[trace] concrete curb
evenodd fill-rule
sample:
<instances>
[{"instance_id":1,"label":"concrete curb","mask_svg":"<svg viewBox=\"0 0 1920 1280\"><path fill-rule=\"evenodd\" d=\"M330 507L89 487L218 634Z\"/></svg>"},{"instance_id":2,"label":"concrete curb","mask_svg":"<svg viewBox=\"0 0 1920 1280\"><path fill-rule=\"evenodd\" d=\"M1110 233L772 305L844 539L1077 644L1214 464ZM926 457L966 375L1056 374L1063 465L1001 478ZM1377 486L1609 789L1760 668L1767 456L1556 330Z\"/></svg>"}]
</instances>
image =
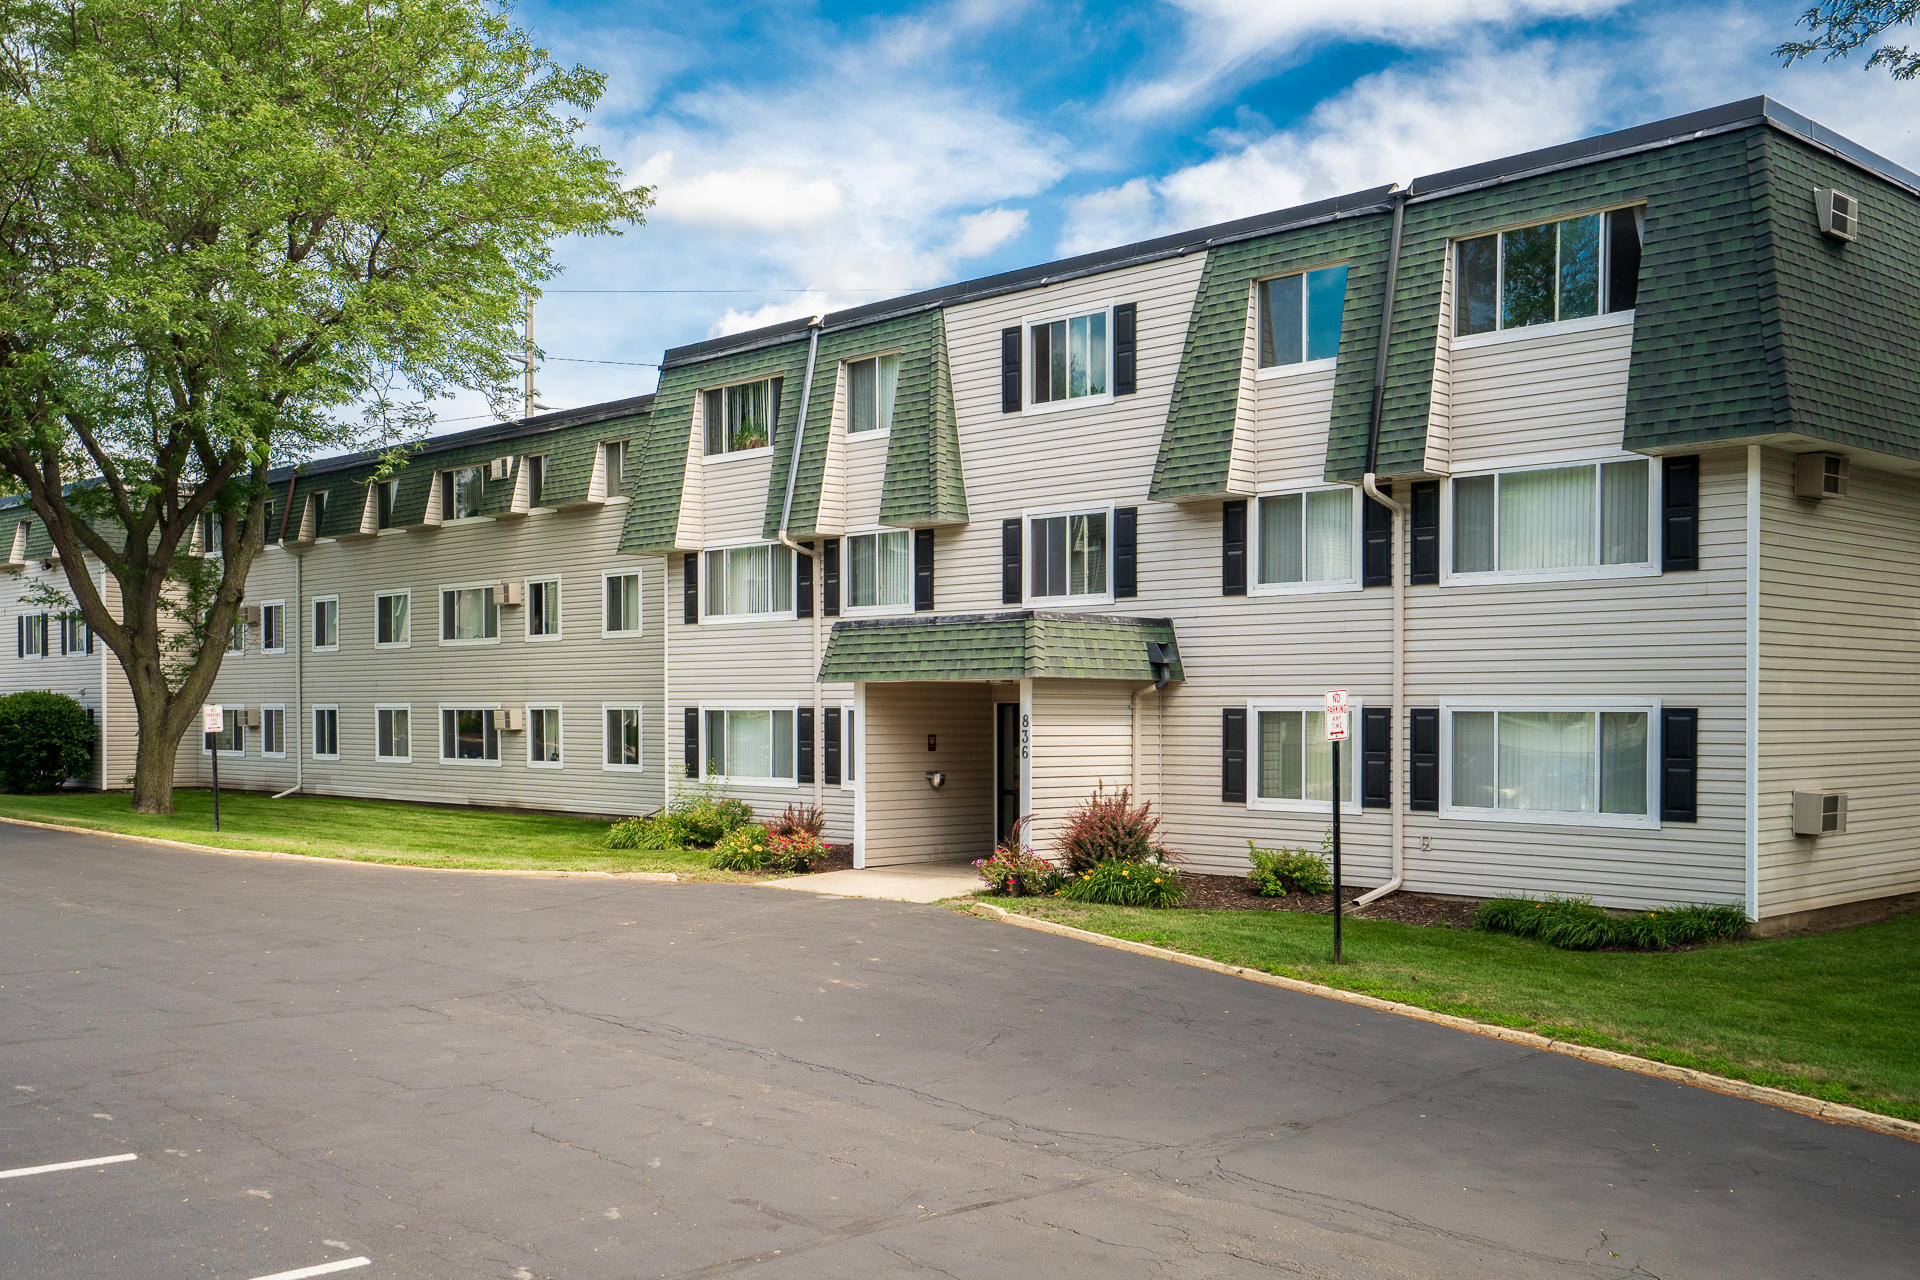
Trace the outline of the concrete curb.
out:
<instances>
[{"instance_id":1,"label":"concrete curb","mask_svg":"<svg viewBox=\"0 0 1920 1280\"><path fill-rule=\"evenodd\" d=\"M1531 1032L1483 1023L1398 1002L1233 965L1182 952L1118 938L1013 912L989 903L973 903L971 913L1016 926L1206 970L1296 992L1321 997L1673 1081L1781 1108L1830 1123L1847 1124L1920 1143L1920 1123L1819 1099L1628 1054L1559 1040Z\"/></svg>"},{"instance_id":2,"label":"concrete curb","mask_svg":"<svg viewBox=\"0 0 1920 1280\"><path fill-rule=\"evenodd\" d=\"M420 871L440 874L534 878L594 878L627 881L680 883L677 873L655 872L612 872L593 870L490 869L423 866L409 863L388 863L323 855L226 848L93 828L0 816L0 824L100 837L225 856L314 862L390 870Z\"/></svg>"}]
</instances>

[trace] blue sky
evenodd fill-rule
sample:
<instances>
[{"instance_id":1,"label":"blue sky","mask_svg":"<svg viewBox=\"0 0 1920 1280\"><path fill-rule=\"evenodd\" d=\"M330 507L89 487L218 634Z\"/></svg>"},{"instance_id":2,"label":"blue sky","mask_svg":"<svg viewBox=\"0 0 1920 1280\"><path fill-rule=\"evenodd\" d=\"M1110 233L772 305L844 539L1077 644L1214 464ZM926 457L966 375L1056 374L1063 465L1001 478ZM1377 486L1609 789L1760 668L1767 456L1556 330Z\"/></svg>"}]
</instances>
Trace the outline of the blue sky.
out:
<instances>
[{"instance_id":1,"label":"blue sky","mask_svg":"<svg viewBox=\"0 0 1920 1280\"><path fill-rule=\"evenodd\" d=\"M548 358L539 375L540 405L558 410L652 390L663 349L705 337L1428 173L1764 92L1911 167L1920 168L1920 84L1897 84L1854 63L1781 69L1771 54L1809 0L1759 4L1618 3L1613 0L1154 0L1101 4L1054 0L949 0L939 3L606 3L530 0L515 16L559 57L606 70L610 83L589 135L633 180L657 186L659 203L648 224L620 238L562 244L565 271L539 306L536 335ZM477 397L446 404L440 430L460 430L486 418Z\"/></svg>"}]
</instances>

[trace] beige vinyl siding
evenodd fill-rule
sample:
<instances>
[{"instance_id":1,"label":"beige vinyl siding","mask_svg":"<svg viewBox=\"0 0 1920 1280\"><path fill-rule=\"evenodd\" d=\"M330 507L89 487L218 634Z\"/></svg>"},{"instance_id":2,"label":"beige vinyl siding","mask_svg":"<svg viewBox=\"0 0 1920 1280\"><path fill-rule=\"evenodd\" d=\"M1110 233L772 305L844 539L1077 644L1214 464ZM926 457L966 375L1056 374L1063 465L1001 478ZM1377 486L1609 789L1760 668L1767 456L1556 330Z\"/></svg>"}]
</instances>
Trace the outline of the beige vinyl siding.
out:
<instances>
[{"instance_id":1,"label":"beige vinyl siding","mask_svg":"<svg viewBox=\"0 0 1920 1280\"><path fill-rule=\"evenodd\" d=\"M245 652L224 654L210 701L255 711L266 705L285 705L285 758L264 757L264 721L245 730L241 754L222 752L219 763L222 788L277 792L294 785L296 768L295 752L305 741L298 731L294 693L295 641L305 642L306 629L295 615L294 553L269 545L257 554L249 570L244 606L257 607L268 601L284 602L285 652L270 654L263 651L261 619L246 623ZM196 722L182 741L181 752L199 785L211 782L210 759ZM366 541L329 545L367 546ZM318 552L308 551L310 562ZM348 716L343 706L342 724Z\"/></svg>"},{"instance_id":2,"label":"beige vinyl siding","mask_svg":"<svg viewBox=\"0 0 1920 1280\"><path fill-rule=\"evenodd\" d=\"M1283 367L1281 371L1267 371L1257 384L1257 426L1253 434L1258 458L1256 481L1260 489L1319 485L1325 473L1326 446L1332 409L1335 374L1331 366L1297 373Z\"/></svg>"},{"instance_id":3,"label":"beige vinyl siding","mask_svg":"<svg viewBox=\"0 0 1920 1280\"><path fill-rule=\"evenodd\" d=\"M1029 835L1035 850L1050 855L1064 820L1101 786L1110 792L1133 787L1133 718L1130 697L1137 685L1110 681L1034 680L1031 686L1029 788L1033 821Z\"/></svg>"},{"instance_id":4,"label":"beige vinyl siding","mask_svg":"<svg viewBox=\"0 0 1920 1280\"><path fill-rule=\"evenodd\" d=\"M876 683L865 686L863 781L867 826L860 851L867 867L986 856L993 846L993 687L983 683L923 684ZM946 773L946 784L936 792L925 779L928 769ZM936 750L928 751L928 735L934 736Z\"/></svg>"},{"instance_id":5,"label":"beige vinyl siding","mask_svg":"<svg viewBox=\"0 0 1920 1280\"><path fill-rule=\"evenodd\" d=\"M748 453L719 455L713 458L700 458L702 487L700 545L709 547L761 541L771 465L771 450Z\"/></svg>"},{"instance_id":6,"label":"beige vinyl siding","mask_svg":"<svg viewBox=\"0 0 1920 1280\"><path fill-rule=\"evenodd\" d=\"M40 689L73 697L92 712L98 725L107 730L104 662L114 661L106 646L96 639L92 656L83 651L62 655L60 610L34 598L40 591L50 588L69 601L73 597L62 565L45 568L37 561L23 569L0 570L0 663L0 695ZM18 617L48 614L45 656L22 660L19 651ZM97 790L105 786L100 745L106 738L97 739L93 762L87 774L75 784ZM124 755L125 773L132 773L131 736L115 754ZM110 758L105 764L109 771L116 766ZM7 521L8 539L12 537L12 523Z\"/></svg>"},{"instance_id":7,"label":"beige vinyl siding","mask_svg":"<svg viewBox=\"0 0 1920 1280\"><path fill-rule=\"evenodd\" d=\"M1815 502L1793 497L1793 454L1769 449L1763 455L1761 508L1759 878L1761 914L1771 916L1920 890L1920 788L1920 502L1920 480L1864 467L1855 457L1847 496ZM1848 828L1844 834L1796 838L1789 824L1793 790L1841 790L1848 794Z\"/></svg>"},{"instance_id":8,"label":"beige vinyl siding","mask_svg":"<svg viewBox=\"0 0 1920 1280\"><path fill-rule=\"evenodd\" d=\"M1444 475L1449 473L1452 465L1451 428L1453 295L1453 251L1450 242L1439 249L1444 256L1435 337L1435 348L1423 469L1429 474Z\"/></svg>"},{"instance_id":9,"label":"beige vinyl siding","mask_svg":"<svg viewBox=\"0 0 1920 1280\"><path fill-rule=\"evenodd\" d=\"M1472 346L1455 339L1450 354L1448 396L1450 469L1458 473L1521 465L1574 453L1622 448L1632 333L1631 314L1581 322L1573 330L1536 334L1524 328L1476 338Z\"/></svg>"}]
</instances>

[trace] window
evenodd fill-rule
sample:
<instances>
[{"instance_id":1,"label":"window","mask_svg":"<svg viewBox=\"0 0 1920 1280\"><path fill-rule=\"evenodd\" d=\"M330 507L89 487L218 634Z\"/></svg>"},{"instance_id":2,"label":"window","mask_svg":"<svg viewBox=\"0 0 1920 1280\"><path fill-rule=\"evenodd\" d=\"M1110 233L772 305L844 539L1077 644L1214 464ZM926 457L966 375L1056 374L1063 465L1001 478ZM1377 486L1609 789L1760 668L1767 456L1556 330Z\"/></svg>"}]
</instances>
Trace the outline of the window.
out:
<instances>
[{"instance_id":1,"label":"window","mask_svg":"<svg viewBox=\"0 0 1920 1280\"><path fill-rule=\"evenodd\" d=\"M1647 458L1621 460L1454 478L1451 484L1452 573L1460 575L1498 573L1561 573L1613 569L1647 569L1652 566L1650 533L1652 468Z\"/></svg>"},{"instance_id":2,"label":"window","mask_svg":"<svg viewBox=\"0 0 1920 1280\"><path fill-rule=\"evenodd\" d=\"M495 710L490 708L441 708L441 757L443 762L470 763L499 763L499 744Z\"/></svg>"},{"instance_id":3,"label":"window","mask_svg":"<svg viewBox=\"0 0 1920 1280\"><path fill-rule=\"evenodd\" d=\"M710 709L703 712L706 772L733 781L793 782L795 777L795 716L792 708L758 709Z\"/></svg>"},{"instance_id":4,"label":"window","mask_svg":"<svg viewBox=\"0 0 1920 1280\"><path fill-rule=\"evenodd\" d=\"M233 654L244 654L246 646L246 622L243 613L234 618L228 639L227 652Z\"/></svg>"},{"instance_id":5,"label":"window","mask_svg":"<svg viewBox=\"0 0 1920 1280\"><path fill-rule=\"evenodd\" d=\"M222 706L222 730L217 734L211 736L220 754L233 755L244 755L244 706ZM201 754L207 754L204 734Z\"/></svg>"},{"instance_id":6,"label":"window","mask_svg":"<svg viewBox=\"0 0 1920 1280\"><path fill-rule=\"evenodd\" d=\"M852 535L845 539L847 571L846 605L851 609L879 609L911 607L913 590L912 537L907 530Z\"/></svg>"},{"instance_id":7,"label":"window","mask_svg":"<svg viewBox=\"0 0 1920 1280\"><path fill-rule=\"evenodd\" d=\"M1644 208L1637 207L1592 214L1461 240L1455 246L1454 319L1456 335L1468 335L1630 310L1636 305Z\"/></svg>"},{"instance_id":8,"label":"window","mask_svg":"<svg viewBox=\"0 0 1920 1280\"><path fill-rule=\"evenodd\" d=\"M642 629L641 608L641 574L637 571L626 573L608 573L604 578L603 635L638 635Z\"/></svg>"},{"instance_id":9,"label":"window","mask_svg":"<svg viewBox=\"0 0 1920 1280\"><path fill-rule=\"evenodd\" d=\"M324 526L329 496L329 492L323 490L312 495L312 507L315 519L315 536L318 538Z\"/></svg>"},{"instance_id":10,"label":"window","mask_svg":"<svg viewBox=\"0 0 1920 1280\"><path fill-rule=\"evenodd\" d=\"M313 755L314 759L339 760L338 735L338 709L333 706L315 706L313 710Z\"/></svg>"},{"instance_id":11,"label":"window","mask_svg":"<svg viewBox=\"0 0 1920 1280\"><path fill-rule=\"evenodd\" d=\"M261 605L261 641L262 651L268 653L284 653L286 648L284 619L285 615L285 606L283 602L272 602Z\"/></svg>"},{"instance_id":12,"label":"window","mask_svg":"<svg viewBox=\"0 0 1920 1280\"><path fill-rule=\"evenodd\" d=\"M338 598L333 596L315 598L313 602L313 620L312 645L315 652L337 650L339 641L338 632Z\"/></svg>"},{"instance_id":13,"label":"window","mask_svg":"<svg viewBox=\"0 0 1920 1280\"><path fill-rule=\"evenodd\" d=\"M410 763L410 706L376 706L376 760L381 762Z\"/></svg>"},{"instance_id":14,"label":"window","mask_svg":"<svg viewBox=\"0 0 1920 1280\"><path fill-rule=\"evenodd\" d=\"M480 515L484 480L484 467L474 466L447 471L441 474L441 519L447 521L476 517Z\"/></svg>"},{"instance_id":15,"label":"window","mask_svg":"<svg viewBox=\"0 0 1920 1280\"><path fill-rule=\"evenodd\" d=\"M61 641L63 654L85 653L88 649L90 639L86 622L82 616L76 613L69 613L61 617Z\"/></svg>"},{"instance_id":16,"label":"window","mask_svg":"<svg viewBox=\"0 0 1920 1280\"><path fill-rule=\"evenodd\" d=\"M530 455L525 460L528 478L528 503L530 507L538 507L542 504L548 460L547 455Z\"/></svg>"},{"instance_id":17,"label":"window","mask_svg":"<svg viewBox=\"0 0 1920 1280\"><path fill-rule=\"evenodd\" d=\"M1252 807L1294 808L1327 806L1333 799L1331 745L1326 740L1324 705L1298 704L1256 704L1249 709L1254 722L1252 771L1255 782L1249 802ZM1353 758L1352 737L1338 744L1343 807L1358 804L1358 780ZM1352 702L1352 723L1360 723L1360 706Z\"/></svg>"},{"instance_id":18,"label":"window","mask_svg":"<svg viewBox=\"0 0 1920 1280\"><path fill-rule=\"evenodd\" d=\"M1108 395L1109 391L1110 345L1110 313L1105 310L1033 325L1029 326L1031 363L1030 402L1035 405Z\"/></svg>"},{"instance_id":19,"label":"window","mask_svg":"<svg viewBox=\"0 0 1920 1280\"><path fill-rule=\"evenodd\" d=\"M285 739L285 711L283 706L262 706L261 711L261 752L264 757L284 758L286 754Z\"/></svg>"},{"instance_id":20,"label":"window","mask_svg":"<svg viewBox=\"0 0 1920 1280\"><path fill-rule=\"evenodd\" d=\"M1347 486L1267 496L1259 498L1256 579L1259 586L1284 589L1357 584L1356 511L1358 491Z\"/></svg>"},{"instance_id":21,"label":"window","mask_svg":"<svg viewBox=\"0 0 1920 1280\"><path fill-rule=\"evenodd\" d=\"M541 768L558 768L563 766L562 748L561 709L557 706L529 706L527 710L528 722L528 761L530 766Z\"/></svg>"},{"instance_id":22,"label":"window","mask_svg":"<svg viewBox=\"0 0 1920 1280\"><path fill-rule=\"evenodd\" d=\"M442 618L441 643L488 643L497 641L499 610L492 584L441 589Z\"/></svg>"},{"instance_id":23,"label":"window","mask_svg":"<svg viewBox=\"0 0 1920 1280\"><path fill-rule=\"evenodd\" d=\"M1105 597L1109 590L1108 512L1102 511L1035 518L1028 521L1029 598L1033 600Z\"/></svg>"},{"instance_id":24,"label":"window","mask_svg":"<svg viewBox=\"0 0 1920 1280\"><path fill-rule=\"evenodd\" d=\"M1338 352L1348 269L1345 264L1261 281L1258 286L1259 368L1274 368L1336 358Z\"/></svg>"},{"instance_id":25,"label":"window","mask_svg":"<svg viewBox=\"0 0 1920 1280\"><path fill-rule=\"evenodd\" d=\"M557 578L541 580L532 580L527 583L526 608L527 637L531 640L558 640L561 636L561 581Z\"/></svg>"},{"instance_id":26,"label":"window","mask_svg":"<svg viewBox=\"0 0 1920 1280\"><path fill-rule=\"evenodd\" d=\"M407 647L410 643L410 590L376 594L376 647Z\"/></svg>"},{"instance_id":27,"label":"window","mask_svg":"<svg viewBox=\"0 0 1920 1280\"><path fill-rule=\"evenodd\" d=\"M221 521L217 513L205 512L200 516L201 544L202 554L210 556L222 554L221 537Z\"/></svg>"},{"instance_id":28,"label":"window","mask_svg":"<svg viewBox=\"0 0 1920 1280\"><path fill-rule=\"evenodd\" d=\"M377 529L384 530L394 527L395 515L398 502L399 480L388 480L376 483Z\"/></svg>"},{"instance_id":29,"label":"window","mask_svg":"<svg viewBox=\"0 0 1920 1280\"><path fill-rule=\"evenodd\" d=\"M1447 795L1451 809L1532 815L1593 816L1597 819L1651 819L1650 798L1655 791L1650 771L1655 759L1648 746L1652 707L1618 708L1449 709L1447 759L1451 775Z\"/></svg>"},{"instance_id":30,"label":"window","mask_svg":"<svg viewBox=\"0 0 1920 1280\"><path fill-rule=\"evenodd\" d=\"M48 615L44 613L22 615L22 656L33 659L41 658L47 655L48 627Z\"/></svg>"},{"instance_id":31,"label":"window","mask_svg":"<svg viewBox=\"0 0 1920 1280\"><path fill-rule=\"evenodd\" d=\"M705 608L708 616L766 617L792 613L794 603L792 551L775 543L710 551L704 554L706 573Z\"/></svg>"},{"instance_id":32,"label":"window","mask_svg":"<svg viewBox=\"0 0 1920 1280\"><path fill-rule=\"evenodd\" d=\"M851 703L842 706L842 745L841 749L842 767L842 786L849 788L854 786L857 773L859 736L857 732L856 707Z\"/></svg>"},{"instance_id":33,"label":"window","mask_svg":"<svg viewBox=\"0 0 1920 1280\"><path fill-rule=\"evenodd\" d=\"M852 362L847 365L847 434L884 433L890 431L894 412L900 361L899 355L886 355Z\"/></svg>"},{"instance_id":34,"label":"window","mask_svg":"<svg viewBox=\"0 0 1920 1280\"><path fill-rule=\"evenodd\" d=\"M641 745L641 710L637 707L609 707L603 708L605 729L603 767L608 770L638 771L642 768Z\"/></svg>"},{"instance_id":35,"label":"window","mask_svg":"<svg viewBox=\"0 0 1920 1280\"><path fill-rule=\"evenodd\" d=\"M605 495L610 498L625 495L626 456L628 451L628 441L603 442L602 449L605 477Z\"/></svg>"},{"instance_id":36,"label":"window","mask_svg":"<svg viewBox=\"0 0 1920 1280\"><path fill-rule=\"evenodd\" d=\"M773 443L783 379L775 378L706 391L702 394L705 455L716 456L767 447Z\"/></svg>"}]
</instances>

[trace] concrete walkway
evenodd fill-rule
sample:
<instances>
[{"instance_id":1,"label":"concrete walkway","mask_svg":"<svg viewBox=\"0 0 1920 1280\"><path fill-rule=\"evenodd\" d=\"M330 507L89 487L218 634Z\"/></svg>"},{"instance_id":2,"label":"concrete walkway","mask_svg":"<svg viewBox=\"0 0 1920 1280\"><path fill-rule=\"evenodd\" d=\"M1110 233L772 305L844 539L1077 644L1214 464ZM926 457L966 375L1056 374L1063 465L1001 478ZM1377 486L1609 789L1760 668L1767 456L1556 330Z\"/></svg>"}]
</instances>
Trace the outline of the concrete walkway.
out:
<instances>
[{"instance_id":1,"label":"concrete walkway","mask_svg":"<svg viewBox=\"0 0 1920 1280\"><path fill-rule=\"evenodd\" d=\"M765 887L840 897L930 903L975 892L984 886L970 862L940 862L865 869L849 869L788 879L762 882Z\"/></svg>"}]
</instances>

